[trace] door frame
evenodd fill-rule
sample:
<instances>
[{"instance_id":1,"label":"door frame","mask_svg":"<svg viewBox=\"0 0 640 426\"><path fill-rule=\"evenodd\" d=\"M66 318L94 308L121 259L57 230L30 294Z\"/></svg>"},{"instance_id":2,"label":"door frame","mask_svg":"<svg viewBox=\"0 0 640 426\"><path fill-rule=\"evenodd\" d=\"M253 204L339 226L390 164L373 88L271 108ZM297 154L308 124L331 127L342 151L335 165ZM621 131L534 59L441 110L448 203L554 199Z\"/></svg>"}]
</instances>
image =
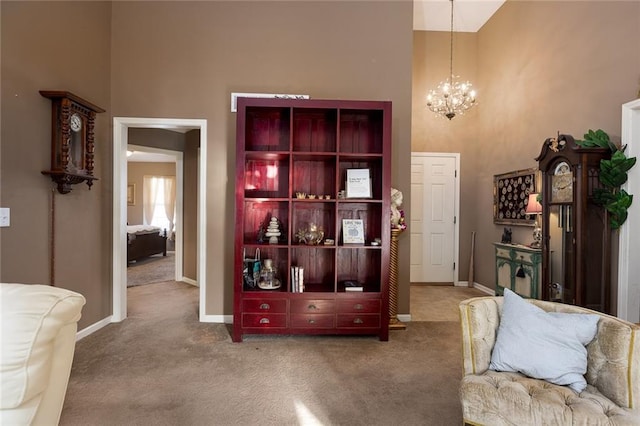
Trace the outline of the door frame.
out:
<instances>
[{"instance_id":1,"label":"door frame","mask_svg":"<svg viewBox=\"0 0 640 426\"><path fill-rule=\"evenodd\" d=\"M640 264L630 260L630 254L632 250L637 253L640 248L640 207L639 203L640 195L640 165L636 164L628 173L628 180L622 187L630 194L635 194L635 201L629 208L627 221L620 227L618 255L617 316L635 323L640 322ZM625 153L629 157L640 157L640 99L622 104L622 144L627 145Z\"/></svg>"},{"instance_id":2,"label":"door frame","mask_svg":"<svg viewBox=\"0 0 640 426\"><path fill-rule=\"evenodd\" d=\"M199 318L202 323L206 315L206 296L207 292L206 269L206 239L201 230L206 229L206 195L207 121L203 119L150 118L113 117L113 226L112 230L113 284L112 311L111 322L122 322L127 316L126 243L127 204L126 199L127 177L127 165L126 154L128 142L128 128L147 128L191 130L200 130L200 146L198 164L198 171L197 236L197 255L198 263L196 280L199 285Z\"/></svg>"},{"instance_id":3,"label":"door frame","mask_svg":"<svg viewBox=\"0 0 640 426\"><path fill-rule=\"evenodd\" d=\"M466 286L467 282L459 282L459 272L460 268L459 257L460 238L459 223L460 214L459 209L460 204L459 200L460 194L460 153L425 152L411 152L411 158L416 157L430 157L434 158L443 157L454 157L455 163L454 196L454 214L456 219L454 225L454 241L453 248L454 260L456 267L453 272L453 282L455 286Z\"/></svg>"}]
</instances>

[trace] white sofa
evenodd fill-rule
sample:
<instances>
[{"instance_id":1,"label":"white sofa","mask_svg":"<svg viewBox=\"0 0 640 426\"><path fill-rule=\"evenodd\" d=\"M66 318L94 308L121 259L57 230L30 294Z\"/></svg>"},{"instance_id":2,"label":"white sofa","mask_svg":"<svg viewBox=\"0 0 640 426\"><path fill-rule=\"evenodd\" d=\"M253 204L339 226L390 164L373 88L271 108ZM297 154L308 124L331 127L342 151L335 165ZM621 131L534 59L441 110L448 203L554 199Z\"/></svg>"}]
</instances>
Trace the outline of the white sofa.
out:
<instances>
[{"instance_id":1,"label":"white sofa","mask_svg":"<svg viewBox=\"0 0 640 426\"><path fill-rule=\"evenodd\" d=\"M85 299L82 295L65 289L43 285L11 284L1 283L0 288L0 425L54 425L58 424L67 388L75 347L77 325Z\"/></svg>"},{"instance_id":2,"label":"white sofa","mask_svg":"<svg viewBox=\"0 0 640 426\"><path fill-rule=\"evenodd\" d=\"M599 315L596 337L587 346L586 390L578 394L568 388L537 379L530 378L518 373L493 371L489 368L503 309L504 298L487 296L469 299L460 303L463 355L463 377L460 388L464 423L474 425L608 425L640 425L640 327L617 318L577 306L531 299L526 300L547 312L585 313Z\"/></svg>"}]
</instances>

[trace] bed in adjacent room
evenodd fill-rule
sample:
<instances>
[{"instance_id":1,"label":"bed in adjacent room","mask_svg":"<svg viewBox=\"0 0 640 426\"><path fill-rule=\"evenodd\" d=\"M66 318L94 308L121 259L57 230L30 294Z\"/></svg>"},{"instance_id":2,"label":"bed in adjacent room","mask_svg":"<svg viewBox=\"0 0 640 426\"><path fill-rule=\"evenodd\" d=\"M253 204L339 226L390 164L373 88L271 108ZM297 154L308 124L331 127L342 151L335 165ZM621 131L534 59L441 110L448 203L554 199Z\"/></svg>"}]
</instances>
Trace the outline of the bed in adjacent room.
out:
<instances>
[{"instance_id":1,"label":"bed in adjacent room","mask_svg":"<svg viewBox=\"0 0 640 426\"><path fill-rule=\"evenodd\" d=\"M144 225L127 225L127 262L135 261L157 254L161 254L166 257L167 245L167 232L156 226Z\"/></svg>"}]
</instances>

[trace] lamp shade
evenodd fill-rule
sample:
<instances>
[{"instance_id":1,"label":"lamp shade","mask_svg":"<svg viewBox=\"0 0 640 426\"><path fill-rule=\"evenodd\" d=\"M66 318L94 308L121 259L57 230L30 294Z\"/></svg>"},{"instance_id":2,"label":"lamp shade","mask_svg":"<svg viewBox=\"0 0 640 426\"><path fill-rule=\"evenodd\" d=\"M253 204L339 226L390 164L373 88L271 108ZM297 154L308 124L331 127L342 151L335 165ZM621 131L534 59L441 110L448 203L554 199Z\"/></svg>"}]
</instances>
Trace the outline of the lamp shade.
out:
<instances>
[{"instance_id":1,"label":"lamp shade","mask_svg":"<svg viewBox=\"0 0 640 426\"><path fill-rule=\"evenodd\" d=\"M542 212L542 207L540 203L539 203L537 199L538 197L538 193L532 193L530 194L529 195L528 202L525 213L528 214L538 214Z\"/></svg>"}]
</instances>

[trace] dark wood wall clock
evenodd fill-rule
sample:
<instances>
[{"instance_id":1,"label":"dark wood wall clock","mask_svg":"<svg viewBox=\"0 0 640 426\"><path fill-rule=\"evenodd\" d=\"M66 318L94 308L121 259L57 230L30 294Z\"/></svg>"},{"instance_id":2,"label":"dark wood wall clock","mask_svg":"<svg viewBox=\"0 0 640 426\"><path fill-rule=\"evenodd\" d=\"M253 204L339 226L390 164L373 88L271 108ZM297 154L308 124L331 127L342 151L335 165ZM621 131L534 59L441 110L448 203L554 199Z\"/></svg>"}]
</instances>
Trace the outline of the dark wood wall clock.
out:
<instances>
[{"instance_id":1,"label":"dark wood wall clock","mask_svg":"<svg viewBox=\"0 0 640 426\"><path fill-rule=\"evenodd\" d=\"M44 175L49 175L56 184L59 192L65 194L71 191L71 185L86 182L90 190L93 183L97 178L93 176L94 164L94 130L96 113L106 112L105 110L67 91L39 91L42 96L50 99L52 103L52 110L51 169L42 171Z\"/></svg>"}]
</instances>

